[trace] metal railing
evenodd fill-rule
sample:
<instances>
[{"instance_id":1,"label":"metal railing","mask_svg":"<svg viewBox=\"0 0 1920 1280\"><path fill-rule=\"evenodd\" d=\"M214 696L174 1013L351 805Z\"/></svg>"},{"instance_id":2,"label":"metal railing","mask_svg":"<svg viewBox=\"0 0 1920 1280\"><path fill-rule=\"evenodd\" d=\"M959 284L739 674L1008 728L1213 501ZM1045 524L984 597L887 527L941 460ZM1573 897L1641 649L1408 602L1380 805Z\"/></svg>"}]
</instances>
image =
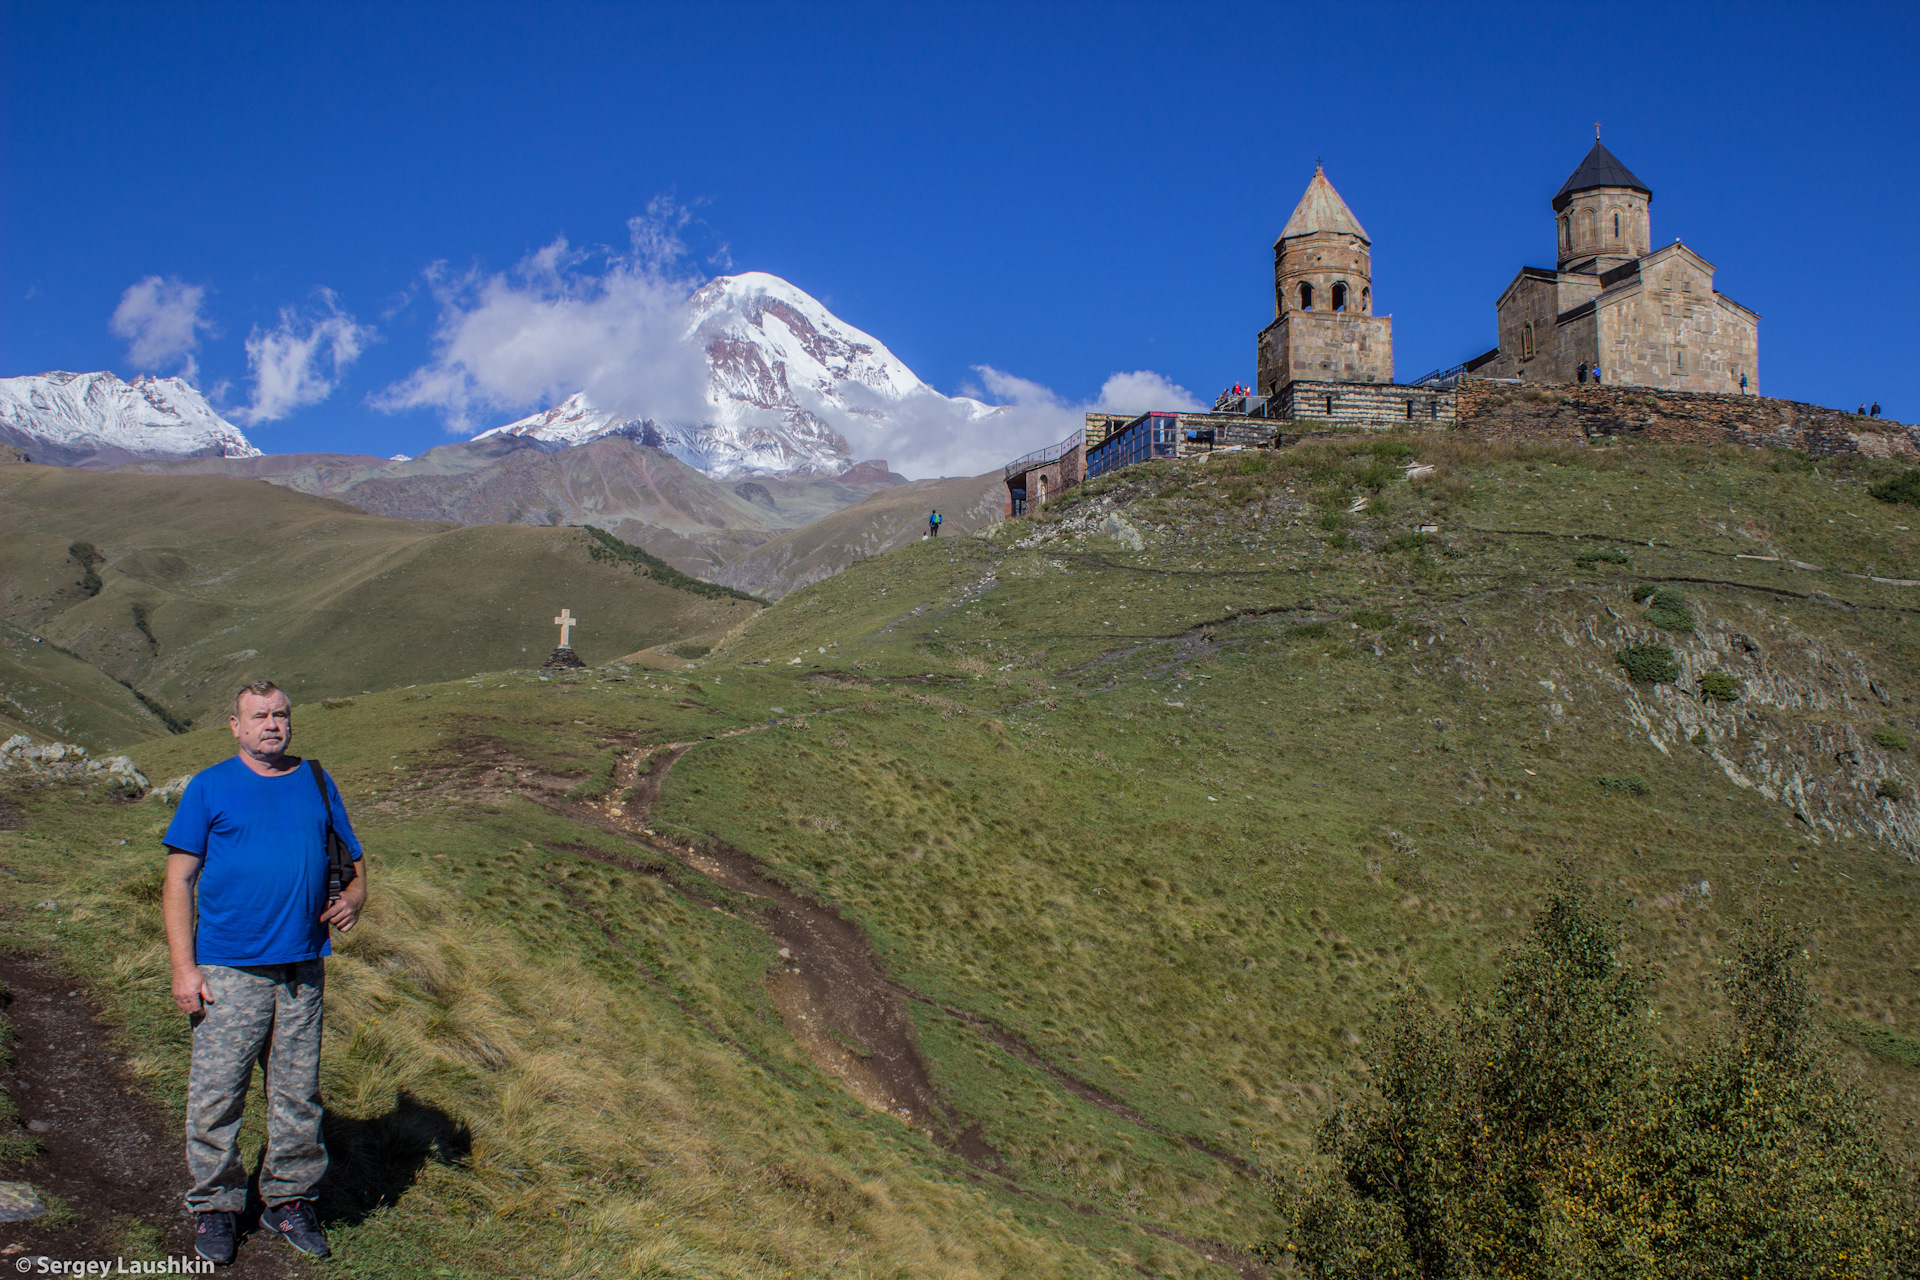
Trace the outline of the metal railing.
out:
<instances>
[{"instance_id":1,"label":"metal railing","mask_svg":"<svg viewBox=\"0 0 1920 1280\"><path fill-rule=\"evenodd\" d=\"M1076 431L1057 444L1032 452L1017 459L1006 466L1003 473L1003 480L1032 469L1060 459L1083 443L1084 431Z\"/></svg>"},{"instance_id":2,"label":"metal railing","mask_svg":"<svg viewBox=\"0 0 1920 1280\"><path fill-rule=\"evenodd\" d=\"M1410 386L1427 386L1458 379L1466 370L1466 364L1464 362L1448 368L1437 369L1411 382Z\"/></svg>"}]
</instances>

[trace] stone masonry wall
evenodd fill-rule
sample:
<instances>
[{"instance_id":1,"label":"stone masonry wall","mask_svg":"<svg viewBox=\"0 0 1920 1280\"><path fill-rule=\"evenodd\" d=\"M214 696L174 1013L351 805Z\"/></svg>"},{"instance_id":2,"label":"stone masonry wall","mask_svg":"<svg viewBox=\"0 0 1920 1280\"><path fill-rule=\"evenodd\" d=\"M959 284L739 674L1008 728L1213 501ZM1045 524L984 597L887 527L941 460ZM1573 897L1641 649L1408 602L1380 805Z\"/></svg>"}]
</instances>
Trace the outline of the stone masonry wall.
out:
<instances>
[{"instance_id":1,"label":"stone masonry wall","mask_svg":"<svg viewBox=\"0 0 1920 1280\"><path fill-rule=\"evenodd\" d=\"M1455 390L1457 429L1496 438L1545 440L1619 436L1665 442L1775 445L1818 456L1857 452L1877 457L1900 457L1920 461L1920 428L1804 403L1753 396L1663 390L1649 387L1582 384L1525 387L1462 377Z\"/></svg>"},{"instance_id":2,"label":"stone masonry wall","mask_svg":"<svg viewBox=\"0 0 1920 1280\"><path fill-rule=\"evenodd\" d=\"M1269 417L1301 423L1388 430L1421 430L1452 427L1456 414L1454 393L1449 389L1393 384L1359 384L1342 382L1296 381L1283 388L1277 400L1269 400Z\"/></svg>"}]
</instances>

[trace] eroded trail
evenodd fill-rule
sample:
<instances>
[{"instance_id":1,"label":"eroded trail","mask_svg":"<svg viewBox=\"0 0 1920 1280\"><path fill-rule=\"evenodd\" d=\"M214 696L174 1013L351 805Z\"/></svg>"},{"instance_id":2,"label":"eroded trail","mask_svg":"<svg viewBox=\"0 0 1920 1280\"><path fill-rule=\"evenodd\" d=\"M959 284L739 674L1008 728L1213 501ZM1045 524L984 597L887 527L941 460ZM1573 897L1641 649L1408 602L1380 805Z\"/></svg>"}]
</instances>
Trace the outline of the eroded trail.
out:
<instances>
[{"instance_id":1,"label":"eroded trail","mask_svg":"<svg viewBox=\"0 0 1920 1280\"><path fill-rule=\"evenodd\" d=\"M668 742L634 748L619 757L607 798L589 801L565 799L569 780L548 777L475 741L468 759L519 784L518 795L622 833L652 854L672 858L728 890L762 900L767 908L742 917L764 931L780 950L781 963L766 975L766 990L788 1033L821 1069L838 1078L859 1101L916 1127L967 1162L976 1176L1027 1197L1057 1204L1082 1215L1117 1216L1095 1207L1020 1186L974 1122L939 1095L918 1044L909 1005L928 1004L983 1031L1001 1048L1044 1071L1072 1094L1140 1128L1193 1147L1244 1172L1244 1162L1189 1135L1169 1133L1105 1091L1066 1072L1010 1032L975 1014L934 1001L886 974L858 925L764 873L751 856L717 841L678 842L650 828L651 813L671 768L699 742ZM1267 1268L1245 1252L1216 1242L1191 1240L1157 1225L1129 1217L1123 1220L1252 1280L1268 1276ZM642 872L652 859L637 857L620 865ZM719 736L759 732L770 726L753 726ZM603 852L579 848L580 855L609 860ZM705 1024L696 1009L685 1012Z\"/></svg>"}]
</instances>

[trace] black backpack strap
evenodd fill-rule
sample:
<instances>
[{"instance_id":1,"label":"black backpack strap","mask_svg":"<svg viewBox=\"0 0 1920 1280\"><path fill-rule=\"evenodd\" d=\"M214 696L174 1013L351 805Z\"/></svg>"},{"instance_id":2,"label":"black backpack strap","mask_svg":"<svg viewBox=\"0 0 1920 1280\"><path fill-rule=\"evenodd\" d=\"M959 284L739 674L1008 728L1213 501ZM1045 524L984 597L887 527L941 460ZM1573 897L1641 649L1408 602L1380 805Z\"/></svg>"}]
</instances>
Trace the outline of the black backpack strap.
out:
<instances>
[{"instance_id":1,"label":"black backpack strap","mask_svg":"<svg viewBox=\"0 0 1920 1280\"><path fill-rule=\"evenodd\" d=\"M334 828L330 799L327 793L324 770L316 759L308 758L308 763L321 799L326 823L326 843L329 865L328 899L330 903L357 876L350 853Z\"/></svg>"}]
</instances>

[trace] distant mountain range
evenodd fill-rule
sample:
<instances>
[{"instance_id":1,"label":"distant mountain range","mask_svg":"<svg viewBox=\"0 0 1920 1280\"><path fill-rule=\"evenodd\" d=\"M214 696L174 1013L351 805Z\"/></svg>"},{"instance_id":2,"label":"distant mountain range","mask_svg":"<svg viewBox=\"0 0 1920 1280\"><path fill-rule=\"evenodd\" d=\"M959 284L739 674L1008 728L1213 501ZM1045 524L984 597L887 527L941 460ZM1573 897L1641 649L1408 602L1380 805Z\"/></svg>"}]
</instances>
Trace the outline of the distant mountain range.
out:
<instances>
[{"instance_id":1,"label":"distant mountain range","mask_svg":"<svg viewBox=\"0 0 1920 1280\"><path fill-rule=\"evenodd\" d=\"M108 466L150 457L253 458L261 454L239 429L219 416L197 390L181 379L142 375L129 384L110 372L74 373L55 371L31 376L0 378L0 444L12 445L42 464Z\"/></svg>"},{"instance_id":2,"label":"distant mountain range","mask_svg":"<svg viewBox=\"0 0 1920 1280\"><path fill-rule=\"evenodd\" d=\"M928 507L943 506L951 533L962 533L999 515L998 479L909 482L878 459L856 460L847 435L873 440L936 415L943 423L986 424L1002 410L965 397L946 397L925 384L878 340L838 320L819 301L775 276L748 273L712 280L690 298L686 340L699 345L707 370L707 421L665 424L598 408L582 392L545 411L410 458L324 453L266 455L182 379L141 377L129 385L110 373L53 373L0 380L0 439L39 463L164 474L215 474L258 479L343 501L374 514L466 524L595 524L697 575L772 595L835 572L853 560L919 534ZM781 536L837 513L846 515L798 542Z\"/></svg>"},{"instance_id":3,"label":"distant mountain range","mask_svg":"<svg viewBox=\"0 0 1920 1280\"><path fill-rule=\"evenodd\" d=\"M816 299L774 275L752 272L714 279L695 293L689 303L687 341L700 347L707 369L708 420L700 423L658 423L599 409L582 392L546 411L480 434L479 439L508 434L573 446L618 431L666 451L707 474L724 478L746 472L836 474L854 463L845 432L850 428L911 421L931 411L965 422L986 421L1003 411L970 398L944 396L927 385L875 338L839 320Z\"/></svg>"}]
</instances>

